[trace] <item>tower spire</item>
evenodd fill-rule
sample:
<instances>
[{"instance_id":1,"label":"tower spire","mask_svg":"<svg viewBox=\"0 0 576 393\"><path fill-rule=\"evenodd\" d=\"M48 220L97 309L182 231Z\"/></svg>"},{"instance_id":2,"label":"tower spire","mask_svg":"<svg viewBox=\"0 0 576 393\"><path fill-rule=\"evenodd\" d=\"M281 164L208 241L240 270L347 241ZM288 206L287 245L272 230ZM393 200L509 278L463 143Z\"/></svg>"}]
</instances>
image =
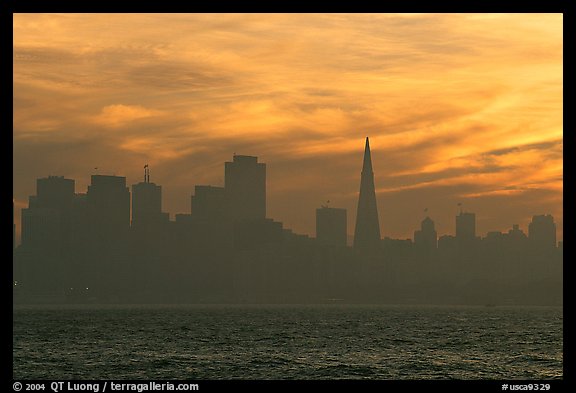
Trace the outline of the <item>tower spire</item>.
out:
<instances>
[{"instance_id":1,"label":"tower spire","mask_svg":"<svg viewBox=\"0 0 576 393\"><path fill-rule=\"evenodd\" d=\"M362 172L366 171L368 172L372 172L372 168L371 155L370 150L369 137L367 137L366 136L364 157L363 166Z\"/></svg>"},{"instance_id":2,"label":"tower spire","mask_svg":"<svg viewBox=\"0 0 576 393\"><path fill-rule=\"evenodd\" d=\"M378 248L380 240L380 230L375 192L374 179L369 141L369 137L366 137L365 147L358 204L354 240L354 246L356 249L369 250L374 250Z\"/></svg>"}]
</instances>

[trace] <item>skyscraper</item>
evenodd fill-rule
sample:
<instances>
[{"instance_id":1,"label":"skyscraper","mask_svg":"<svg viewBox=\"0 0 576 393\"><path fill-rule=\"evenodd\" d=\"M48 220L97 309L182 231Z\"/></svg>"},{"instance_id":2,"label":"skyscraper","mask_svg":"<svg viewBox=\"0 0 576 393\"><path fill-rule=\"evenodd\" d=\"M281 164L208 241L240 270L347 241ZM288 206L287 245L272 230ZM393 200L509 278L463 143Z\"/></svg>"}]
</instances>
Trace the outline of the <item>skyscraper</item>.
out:
<instances>
[{"instance_id":1,"label":"skyscraper","mask_svg":"<svg viewBox=\"0 0 576 393\"><path fill-rule=\"evenodd\" d=\"M324 206L316 210L316 238L318 243L324 245L337 246L341 246L345 247L347 243L347 220L346 209L338 208L332 208Z\"/></svg>"},{"instance_id":2,"label":"skyscraper","mask_svg":"<svg viewBox=\"0 0 576 393\"><path fill-rule=\"evenodd\" d=\"M134 227L158 225L160 221L167 220L168 219L167 215L162 213L161 207L162 199L162 187L150 182L148 167L146 164L145 171L144 181L132 186L132 226Z\"/></svg>"},{"instance_id":3,"label":"skyscraper","mask_svg":"<svg viewBox=\"0 0 576 393\"><path fill-rule=\"evenodd\" d=\"M43 178L37 179L37 202L41 205L38 207L51 208L62 210L69 209L72 203L72 200L74 196L75 181L71 179L67 179L62 176L50 176L47 178Z\"/></svg>"},{"instance_id":4,"label":"skyscraper","mask_svg":"<svg viewBox=\"0 0 576 393\"><path fill-rule=\"evenodd\" d=\"M374 176L372 168L371 155L369 141L369 137L366 137L363 166L361 174L361 182L357 209L357 213L354 237L354 248L362 250L374 250L379 247L380 239L380 231L374 183Z\"/></svg>"},{"instance_id":5,"label":"skyscraper","mask_svg":"<svg viewBox=\"0 0 576 393\"><path fill-rule=\"evenodd\" d=\"M207 185L195 185L195 193L191 198L191 213L193 218L201 220L220 220L224 218L225 200L225 188Z\"/></svg>"},{"instance_id":6,"label":"skyscraper","mask_svg":"<svg viewBox=\"0 0 576 393\"><path fill-rule=\"evenodd\" d=\"M458 216L456 216L456 238L460 241L472 241L475 237L475 213L470 213L460 212Z\"/></svg>"},{"instance_id":7,"label":"skyscraper","mask_svg":"<svg viewBox=\"0 0 576 393\"><path fill-rule=\"evenodd\" d=\"M92 227L93 240L103 242L109 245L114 244L122 244L124 238L128 231L130 224L130 193L127 186L125 177L102 175L91 175L91 185L88 186L87 194L87 198L90 220Z\"/></svg>"},{"instance_id":8,"label":"skyscraper","mask_svg":"<svg viewBox=\"0 0 576 393\"><path fill-rule=\"evenodd\" d=\"M75 182L71 179L67 179L62 176L48 176L50 177L37 179L37 191L35 196L30 196L28 208L22 209L22 244L42 244L43 247L60 247L69 235L69 223L70 215L74 194Z\"/></svg>"},{"instance_id":9,"label":"skyscraper","mask_svg":"<svg viewBox=\"0 0 576 393\"><path fill-rule=\"evenodd\" d=\"M425 252L431 252L431 250L435 250L437 247L437 233L435 229L434 221L427 217L421 222L421 229L414 232L414 243L418 250Z\"/></svg>"},{"instance_id":10,"label":"skyscraper","mask_svg":"<svg viewBox=\"0 0 576 393\"><path fill-rule=\"evenodd\" d=\"M233 162L225 162L225 190L227 201L229 216L233 221L265 219L266 215L266 164L257 162L257 157L240 155L234 155Z\"/></svg>"},{"instance_id":11,"label":"skyscraper","mask_svg":"<svg viewBox=\"0 0 576 393\"><path fill-rule=\"evenodd\" d=\"M26 287L41 291L55 291L67 287L65 283L69 282L70 272L69 266L70 260L69 255L70 247L73 243L74 228L72 224L75 181L61 176L50 176L46 178L37 179L37 190L36 195L30 196L28 208L22 209L22 245L25 251L18 263L18 273Z\"/></svg>"},{"instance_id":12,"label":"skyscraper","mask_svg":"<svg viewBox=\"0 0 576 393\"><path fill-rule=\"evenodd\" d=\"M547 215L534 215L528 229L529 233L528 238L533 248L540 249L551 249L556 247L556 226L552 215L547 214Z\"/></svg>"}]
</instances>

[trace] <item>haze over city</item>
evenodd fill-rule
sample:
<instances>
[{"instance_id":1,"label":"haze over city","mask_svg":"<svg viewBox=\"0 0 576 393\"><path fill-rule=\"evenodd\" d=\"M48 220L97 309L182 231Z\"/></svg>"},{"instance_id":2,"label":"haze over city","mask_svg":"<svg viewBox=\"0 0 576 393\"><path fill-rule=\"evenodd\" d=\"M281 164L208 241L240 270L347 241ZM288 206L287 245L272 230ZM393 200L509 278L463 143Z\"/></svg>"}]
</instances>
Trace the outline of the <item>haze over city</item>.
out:
<instances>
[{"instance_id":1,"label":"haze over city","mask_svg":"<svg viewBox=\"0 0 576 393\"><path fill-rule=\"evenodd\" d=\"M258 156L267 166L267 214L297 233L314 235L315 209L326 203L348 209L348 235L353 235L364 138L370 136L373 165L382 237L410 238L426 214L434 219L439 234L454 233L454 217L460 207L476 212L478 233L510 229L515 223L525 230L533 214L553 214L557 226L558 240L562 240L562 83L562 14L59 14L14 14L14 197L17 217L35 190L35 179L57 174L76 179L76 192L86 192L90 174L126 175L128 185L141 181L143 164L150 163L152 180L163 185L163 210L173 215L187 212L194 184L224 185L221 165L235 153Z\"/></svg>"}]
</instances>

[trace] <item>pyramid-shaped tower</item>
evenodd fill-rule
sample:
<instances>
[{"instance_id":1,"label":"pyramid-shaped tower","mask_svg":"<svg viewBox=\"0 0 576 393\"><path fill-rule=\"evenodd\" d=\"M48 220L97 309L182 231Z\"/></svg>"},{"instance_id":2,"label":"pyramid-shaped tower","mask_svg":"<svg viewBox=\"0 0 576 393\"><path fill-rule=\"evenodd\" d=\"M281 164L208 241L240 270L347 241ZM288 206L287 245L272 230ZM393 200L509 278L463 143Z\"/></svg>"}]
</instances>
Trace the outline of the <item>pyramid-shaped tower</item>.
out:
<instances>
[{"instance_id":1,"label":"pyramid-shaped tower","mask_svg":"<svg viewBox=\"0 0 576 393\"><path fill-rule=\"evenodd\" d=\"M371 155L369 141L369 137L366 138L364 157L357 210L356 223L354 237L354 248L360 250L375 250L379 247L380 239L380 231L374 183L374 176L372 168Z\"/></svg>"}]
</instances>

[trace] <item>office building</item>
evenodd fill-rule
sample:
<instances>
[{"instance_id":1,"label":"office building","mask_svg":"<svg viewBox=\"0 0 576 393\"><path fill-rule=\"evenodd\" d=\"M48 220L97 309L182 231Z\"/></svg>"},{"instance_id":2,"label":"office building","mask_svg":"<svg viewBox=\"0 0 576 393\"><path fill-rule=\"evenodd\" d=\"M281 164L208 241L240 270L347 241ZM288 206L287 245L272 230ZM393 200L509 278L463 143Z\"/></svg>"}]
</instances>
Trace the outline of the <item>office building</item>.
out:
<instances>
[{"instance_id":1,"label":"office building","mask_svg":"<svg viewBox=\"0 0 576 393\"><path fill-rule=\"evenodd\" d=\"M266 218L266 165L263 163L258 163L257 157L240 155L234 155L232 162L225 162L225 190L227 202L227 210L229 218L234 221L245 220L257 220Z\"/></svg>"},{"instance_id":2,"label":"office building","mask_svg":"<svg viewBox=\"0 0 576 393\"><path fill-rule=\"evenodd\" d=\"M225 216L225 190L223 187L219 187L207 185L196 185L194 194L191 198L191 213L193 218L199 220L222 220Z\"/></svg>"},{"instance_id":3,"label":"office building","mask_svg":"<svg viewBox=\"0 0 576 393\"><path fill-rule=\"evenodd\" d=\"M437 234L434 222L430 217L426 217L421 223L421 229L414 232L414 243L417 249L424 252L430 252L437 248Z\"/></svg>"},{"instance_id":4,"label":"office building","mask_svg":"<svg viewBox=\"0 0 576 393\"><path fill-rule=\"evenodd\" d=\"M553 216L549 214L545 215L534 215L528 229L528 236L530 244L537 249L551 249L556 247L556 227Z\"/></svg>"},{"instance_id":5,"label":"office building","mask_svg":"<svg viewBox=\"0 0 576 393\"><path fill-rule=\"evenodd\" d=\"M460 212L456 217L456 238L460 241L469 241L474 240L476 236L475 225L475 214L473 213Z\"/></svg>"},{"instance_id":6,"label":"office building","mask_svg":"<svg viewBox=\"0 0 576 393\"><path fill-rule=\"evenodd\" d=\"M121 243L126 235L130 226L130 193L126 183L126 177L103 175L91 175L91 183L88 187L86 198L92 227L93 240L109 243Z\"/></svg>"},{"instance_id":7,"label":"office building","mask_svg":"<svg viewBox=\"0 0 576 393\"><path fill-rule=\"evenodd\" d=\"M162 212L162 187L151 182L149 177L148 164L144 168L145 170L144 181L132 186L132 226L134 227L158 225L160 221L167 221L168 219L167 215Z\"/></svg>"}]
</instances>

